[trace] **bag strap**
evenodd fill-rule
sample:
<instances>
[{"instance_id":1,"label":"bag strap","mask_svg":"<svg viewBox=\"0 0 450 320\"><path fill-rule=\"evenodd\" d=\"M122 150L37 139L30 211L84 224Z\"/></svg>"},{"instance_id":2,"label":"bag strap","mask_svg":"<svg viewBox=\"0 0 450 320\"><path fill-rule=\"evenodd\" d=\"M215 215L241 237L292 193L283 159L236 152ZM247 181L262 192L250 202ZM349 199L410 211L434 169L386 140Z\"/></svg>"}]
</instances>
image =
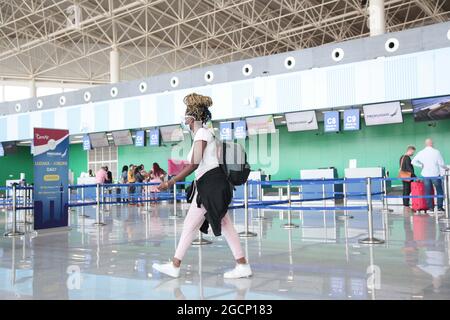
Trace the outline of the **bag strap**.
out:
<instances>
[{"instance_id":1,"label":"bag strap","mask_svg":"<svg viewBox=\"0 0 450 320\"><path fill-rule=\"evenodd\" d=\"M405 155L403 155L400 166L400 170L403 171L403 165L405 157Z\"/></svg>"},{"instance_id":2,"label":"bag strap","mask_svg":"<svg viewBox=\"0 0 450 320\"><path fill-rule=\"evenodd\" d=\"M222 152L223 162L225 163L223 163L226 175L228 172L226 157L226 144L224 141L222 144Z\"/></svg>"}]
</instances>

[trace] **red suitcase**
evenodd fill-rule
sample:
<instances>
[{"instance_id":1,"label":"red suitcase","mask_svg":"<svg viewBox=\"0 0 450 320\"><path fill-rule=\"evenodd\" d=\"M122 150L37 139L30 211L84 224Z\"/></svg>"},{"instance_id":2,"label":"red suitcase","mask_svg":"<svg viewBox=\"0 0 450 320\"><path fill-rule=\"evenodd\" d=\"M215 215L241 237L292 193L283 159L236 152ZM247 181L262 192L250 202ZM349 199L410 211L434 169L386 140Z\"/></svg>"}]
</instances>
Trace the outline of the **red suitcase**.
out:
<instances>
[{"instance_id":1,"label":"red suitcase","mask_svg":"<svg viewBox=\"0 0 450 320\"><path fill-rule=\"evenodd\" d=\"M411 182L411 196L425 196L425 186L423 182L421 181L417 181L415 182ZM412 198L412 209L415 211L425 211L429 210L427 203L425 198Z\"/></svg>"}]
</instances>

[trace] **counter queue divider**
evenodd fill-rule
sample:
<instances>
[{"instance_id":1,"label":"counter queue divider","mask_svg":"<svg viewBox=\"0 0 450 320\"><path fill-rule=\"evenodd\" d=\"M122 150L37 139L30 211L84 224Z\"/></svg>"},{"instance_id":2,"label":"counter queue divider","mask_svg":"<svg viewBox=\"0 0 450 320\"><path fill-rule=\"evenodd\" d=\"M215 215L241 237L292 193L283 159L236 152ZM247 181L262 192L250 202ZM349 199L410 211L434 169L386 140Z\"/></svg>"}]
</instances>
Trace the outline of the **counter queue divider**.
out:
<instances>
[{"instance_id":1,"label":"counter queue divider","mask_svg":"<svg viewBox=\"0 0 450 320\"><path fill-rule=\"evenodd\" d=\"M447 169L444 178L444 185L445 205L445 215L443 218L439 219L439 222L444 223L445 223L445 226L441 231L448 233L450 233L450 225L449 227L450 221L450 173L449 169Z\"/></svg>"},{"instance_id":2,"label":"counter queue divider","mask_svg":"<svg viewBox=\"0 0 450 320\"><path fill-rule=\"evenodd\" d=\"M255 237L257 236L257 234L249 231L248 219L249 217L248 216L249 210L248 212L249 207L248 200L248 180L244 185L244 221L245 229L244 231L239 233L239 236L244 238Z\"/></svg>"},{"instance_id":3,"label":"counter queue divider","mask_svg":"<svg viewBox=\"0 0 450 320\"><path fill-rule=\"evenodd\" d=\"M96 186L96 222L93 224L96 226L104 226L107 224L103 222L102 222L100 217L101 213L100 204L100 190L101 186L102 185L98 184Z\"/></svg>"},{"instance_id":4,"label":"counter queue divider","mask_svg":"<svg viewBox=\"0 0 450 320\"><path fill-rule=\"evenodd\" d=\"M343 193L343 203L344 207L347 207L347 184L345 183L347 178L344 177L343 190L342 195ZM344 220L353 219L354 217L350 215L348 215L348 210L344 210L344 214L337 217L337 219L342 220ZM337 194L336 192L335 194Z\"/></svg>"},{"instance_id":5,"label":"counter queue divider","mask_svg":"<svg viewBox=\"0 0 450 320\"><path fill-rule=\"evenodd\" d=\"M17 211L16 207L17 203L17 194L16 185L12 185L12 215L13 213L12 220L12 230L4 234L5 237L13 237L22 236L26 233L17 230L17 220L16 222L17 216Z\"/></svg>"},{"instance_id":6,"label":"counter queue divider","mask_svg":"<svg viewBox=\"0 0 450 320\"><path fill-rule=\"evenodd\" d=\"M299 225L295 224L292 223L292 210L288 210L288 221L286 224L282 225L283 228L288 230L291 229L299 228ZM289 178L288 182L287 191L288 203L288 207L290 208L292 204L291 197L291 181Z\"/></svg>"},{"instance_id":7,"label":"counter queue divider","mask_svg":"<svg viewBox=\"0 0 450 320\"><path fill-rule=\"evenodd\" d=\"M373 222L373 217L372 196L372 180L369 176L366 183L367 190L368 222L368 237L363 239L359 239L359 243L372 245L373 244L382 244L386 241L378 239L374 237Z\"/></svg>"}]
</instances>

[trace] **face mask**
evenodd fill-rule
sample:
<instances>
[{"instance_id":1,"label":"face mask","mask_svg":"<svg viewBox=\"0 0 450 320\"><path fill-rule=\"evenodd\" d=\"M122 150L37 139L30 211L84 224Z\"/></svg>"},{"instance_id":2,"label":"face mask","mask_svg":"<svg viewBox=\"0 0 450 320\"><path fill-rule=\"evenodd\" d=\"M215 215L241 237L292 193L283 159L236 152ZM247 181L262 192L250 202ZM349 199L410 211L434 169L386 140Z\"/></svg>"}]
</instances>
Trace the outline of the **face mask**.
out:
<instances>
[{"instance_id":1,"label":"face mask","mask_svg":"<svg viewBox=\"0 0 450 320\"><path fill-rule=\"evenodd\" d=\"M193 116L185 116L183 120L181 122L181 126L184 131L189 131L191 130L189 125L186 124L187 121L191 119L195 119L194 118Z\"/></svg>"}]
</instances>

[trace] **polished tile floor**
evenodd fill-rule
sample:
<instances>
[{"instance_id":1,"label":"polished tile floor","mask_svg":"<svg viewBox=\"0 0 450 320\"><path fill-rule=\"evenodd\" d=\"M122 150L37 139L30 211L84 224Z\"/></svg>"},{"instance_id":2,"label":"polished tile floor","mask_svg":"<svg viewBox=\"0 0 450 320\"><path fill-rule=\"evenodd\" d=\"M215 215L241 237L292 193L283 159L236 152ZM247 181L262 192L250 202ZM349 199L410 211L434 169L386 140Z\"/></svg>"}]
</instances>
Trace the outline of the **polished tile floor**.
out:
<instances>
[{"instance_id":1,"label":"polished tile floor","mask_svg":"<svg viewBox=\"0 0 450 320\"><path fill-rule=\"evenodd\" d=\"M258 235L241 240L253 268L254 276L248 279L224 280L222 273L234 265L231 253L224 239L205 236L214 242L209 245L191 247L184 261L181 278L173 280L152 270L151 263L169 260L173 253L182 228L182 217L186 214L187 204L177 204L177 218L173 219L173 204L161 204L151 207L147 213L135 207L114 206L102 215L106 226L94 227L96 209L90 206L83 211L90 217L80 217L81 209L71 212L71 231L52 235L36 236L32 233L16 238L0 237L0 299L309 299L450 299L449 261L450 257L449 234L441 233L442 226L434 216L413 214L397 207L393 213L385 214L377 207L374 215L375 237L386 240L385 244L370 246L358 244L358 239L367 237L367 212L352 212L354 219L341 221L342 212L305 211L292 213L292 222L300 228L284 229L288 216L288 211L250 210L249 229ZM232 214L238 232L244 230L244 210L235 210ZM0 230L9 231L11 215L0 211ZM255 219L262 215L266 219Z\"/></svg>"}]
</instances>

